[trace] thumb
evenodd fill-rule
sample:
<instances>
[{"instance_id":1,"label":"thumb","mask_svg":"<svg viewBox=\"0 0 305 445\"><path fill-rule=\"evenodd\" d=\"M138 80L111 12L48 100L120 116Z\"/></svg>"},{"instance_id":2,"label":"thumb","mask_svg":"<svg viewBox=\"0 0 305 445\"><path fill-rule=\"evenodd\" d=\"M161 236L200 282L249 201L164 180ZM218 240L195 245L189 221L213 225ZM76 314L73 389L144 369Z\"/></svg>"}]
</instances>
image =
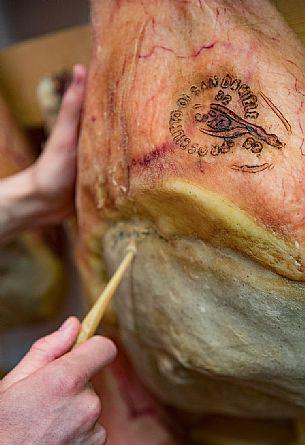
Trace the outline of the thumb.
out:
<instances>
[{"instance_id":1,"label":"thumb","mask_svg":"<svg viewBox=\"0 0 305 445\"><path fill-rule=\"evenodd\" d=\"M58 358L69 351L75 342L79 329L80 325L79 321L74 317L69 317L58 330L49 335L46 336L39 339L34 343L29 351L19 363L1 382L1 392L15 383L27 377L44 366Z\"/></svg>"}]
</instances>

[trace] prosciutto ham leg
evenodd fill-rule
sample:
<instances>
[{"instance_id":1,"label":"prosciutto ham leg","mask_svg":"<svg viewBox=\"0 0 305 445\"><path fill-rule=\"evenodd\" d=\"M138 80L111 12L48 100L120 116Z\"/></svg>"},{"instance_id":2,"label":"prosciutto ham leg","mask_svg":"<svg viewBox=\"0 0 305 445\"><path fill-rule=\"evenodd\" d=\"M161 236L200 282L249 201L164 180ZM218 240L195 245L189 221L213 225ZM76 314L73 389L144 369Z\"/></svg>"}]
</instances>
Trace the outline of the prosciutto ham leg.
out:
<instances>
[{"instance_id":1,"label":"prosciutto ham leg","mask_svg":"<svg viewBox=\"0 0 305 445\"><path fill-rule=\"evenodd\" d=\"M210 415L248 419L249 424L258 418L268 426L280 422L288 436L278 428L264 441L249 430L249 443L280 444L294 433L289 420L305 415L305 344L304 340L305 288L305 138L304 133L305 51L272 4L265 0L119 0L92 0L93 50L81 138L78 189L79 240L78 259L91 299L98 295L108 274L113 272L121 260L130 238L137 242L138 254L109 314L109 319L117 323L117 333L137 374L159 403L184 414L179 426L188 418L200 419ZM186 440L191 443L236 444L222 422L224 435L193 434Z\"/></svg>"}]
</instances>

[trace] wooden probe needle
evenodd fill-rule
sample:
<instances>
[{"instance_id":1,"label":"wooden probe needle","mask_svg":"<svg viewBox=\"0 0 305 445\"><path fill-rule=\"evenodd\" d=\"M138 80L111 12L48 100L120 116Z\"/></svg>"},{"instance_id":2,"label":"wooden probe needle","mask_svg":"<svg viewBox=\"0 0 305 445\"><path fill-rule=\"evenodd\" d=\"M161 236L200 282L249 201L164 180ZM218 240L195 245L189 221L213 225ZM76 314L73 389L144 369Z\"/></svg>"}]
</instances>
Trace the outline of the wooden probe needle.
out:
<instances>
[{"instance_id":1,"label":"wooden probe needle","mask_svg":"<svg viewBox=\"0 0 305 445\"><path fill-rule=\"evenodd\" d=\"M99 325L104 314L106 308L118 287L127 270L133 259L136 253L136 249L134 245L127 248L126 255L103 291L82 322L81 325L79 334L75 343L75 346L80 344L84 342L94 335Z\"/></svg>"}]
</instances>

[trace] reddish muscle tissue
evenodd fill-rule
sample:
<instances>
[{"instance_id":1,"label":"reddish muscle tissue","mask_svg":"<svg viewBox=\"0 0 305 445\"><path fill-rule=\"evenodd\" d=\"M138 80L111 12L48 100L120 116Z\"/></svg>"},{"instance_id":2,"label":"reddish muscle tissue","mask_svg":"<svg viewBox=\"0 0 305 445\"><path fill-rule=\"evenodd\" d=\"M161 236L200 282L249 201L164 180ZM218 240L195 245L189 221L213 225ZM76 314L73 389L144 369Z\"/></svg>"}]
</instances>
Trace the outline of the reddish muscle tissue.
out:
<instances>
[{"instance_id":1,"label":"reddish muscle tissue","mask_svg":"<svg viewBox=\"0 0 305 445\"><path fill-rule=\"evenodd\" d=\"M167 444L169 430L158 419L163 418L161 404L182 414L183 443L224 443L216 433L197 432L204 415L213 414L251 419L258 418L270 428L281 432L279 438L293 434L283 419L303 416L305 409L305 344L303 336L305 263L304 138L305 50L269 1L192 0L188 1L92 0L93 45L86 103L81 135L78 192L79 239L78 256L86 286L93 300L98 294L106 278L118 265L130 240L137 242L138 254L109 312L109 321L117 323L116 333L136 373L150 392L148 405L155 408L141 416L152 419L161 436L152 445ZM136 393L114 368L107 386L101 376L99 385L110 398L118 397L129 406L125 393ZM123 418L128 432L135 421L126 407ZM130 439L128 443L150 443L138 427L138 439ZM127 442L110 434L110 445L120 445ZM246 425L253 437L257 428ZM116 429L109 419L110 432ZM196 422L197 433L191 432Z\"/></svg>"}]
</instances>

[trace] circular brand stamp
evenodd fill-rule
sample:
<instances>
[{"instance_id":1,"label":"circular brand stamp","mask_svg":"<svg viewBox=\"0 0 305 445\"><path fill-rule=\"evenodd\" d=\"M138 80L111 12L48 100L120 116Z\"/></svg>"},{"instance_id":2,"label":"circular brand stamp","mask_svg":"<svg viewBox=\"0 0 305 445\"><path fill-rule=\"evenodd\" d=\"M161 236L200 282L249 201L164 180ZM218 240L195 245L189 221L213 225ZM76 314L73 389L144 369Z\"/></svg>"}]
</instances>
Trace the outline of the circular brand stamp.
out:
<instances>
[{"instance_id":1,"label":"circular brand stamp","mask_svg":"<svg viewBox=\"0 0 305 445\"><path fill-rule=\"evenodd\" d=\"M177 100L175 109L171 111L169 121L169 131L176 146L189 154L198 156L201 158L210 156L214 157L221 156L231 153L238 148L249 153L256 154L258 159L264 150L268 147L277 150L282 150L286 144L275 134L267 131L263 126L259 125L260 115L258 108L258 98L247 84L229 74L222 76L213 75L208 77L197 84L192 85L187 92L181 95ZM270 168L271 163L259 163L254 165L241 165L233 164L231 168L238 171L254 173ZM292 132L288 122L269 98L260 92L260 96L264 102L280 120L288 132Z\"/></svg>"}]
</instances>

